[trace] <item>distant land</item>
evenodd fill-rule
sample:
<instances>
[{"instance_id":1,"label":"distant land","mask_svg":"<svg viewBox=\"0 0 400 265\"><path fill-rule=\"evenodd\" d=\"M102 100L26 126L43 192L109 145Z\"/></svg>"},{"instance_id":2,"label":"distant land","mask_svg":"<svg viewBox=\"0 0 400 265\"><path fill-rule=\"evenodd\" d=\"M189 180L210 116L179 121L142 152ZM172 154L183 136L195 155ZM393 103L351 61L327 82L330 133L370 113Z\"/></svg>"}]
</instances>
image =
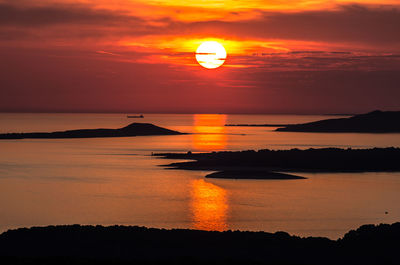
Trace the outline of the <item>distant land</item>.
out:
<instances>
[{"instance_id":1,"label":"distant land","mask_svg":"<svg viewBox=\"0 0 400 265\"><path fill-rule=\"evenodd\" d=\"M357 115L343 114L324 114L328 116L351 116L353 117L329 119L312 122L301 124L227 124L224 126L233 127L233 126L240 127L280 127L276 129L276 131L299 132L315 132L326 133L330 132L335 133L335 132L340 133L394 133L400 132L400 111L381 111L377 110L369 113Z\"/></svg>"},{"instance_id":2,"label":"distant land","mask_svg":"<svg viewBox=\"0 0 400 265\"><path fill-rule=\"evenodd\" d=\"M153 154L156 156L169 159L193 160L195 161L178 162L169 164L163 166L175 169L198 170L223 171L232 170L241 170L246 171L250 174L255 170L264 170L274 172L377 172L400 171L400 148L390 148L354 149L326 148L299 150L300 149L282 150L271 150L267 149L256 151L251 150L247 151L200 153L167 153Z\"/></svg>"},{"instance_id":3,"label":"distant land","mask_svg":"<svg viewBox=\"0 0 400 265\"><path fill-rule=\"evenodd\" d=\"M358 264L362 265L383 264L398 264L399 259L398 250L400 243L400 223L392 224L364 225L355 230L351 230L340 239L336 240L320 237L311 237L303 238L283 232L270 233L264 232L253 232L227 231L223 232L182 229L160 229L131 226L83 226L77 225L24 228L4 232L0 236L0 263L5 265L14 264L161 264L277 264L285 265L290 264L294 265L307 264L313 265L320 264Z\"/></svg>"},{"instance_id":4,"label":"distant land","mask_svg":"<svg viewBox=\"0 0 400 265\"><path fill-rule=\"evenodd\" d=\"M62 131L52 132L44 132L22 133L14 133L0 134L0 139L20 139L31 138L46 139L69 138L86 138L109 137L127 137L138 136L161 135L178 135L182 133L153 125L148 123L133 123L125 127L117 129L83 129Z\"/></svg>"},{"instance_id":5,"label":"distant land","mask_svg":"<svg viewBox=\"0 0 400 265\"><path fill-rule=\"evenodd\" d=\"M288 125L282 128L277 128L276 131L295 132L304 132L337 133L396 133L400 132L400 111L374 111L369 113L357 115L347 118L328 119L309 123Z\"/></svg>"},{"instance_id":6,"label":"distant land","mask_svg":"<svg viewBox=\"0 0 400 265\"><path fill-rule=\"evenodd\" d=\"M351 113L326 113L321 115L328 116L353 116L357 114Z\"/></svg>"}]
</instances>

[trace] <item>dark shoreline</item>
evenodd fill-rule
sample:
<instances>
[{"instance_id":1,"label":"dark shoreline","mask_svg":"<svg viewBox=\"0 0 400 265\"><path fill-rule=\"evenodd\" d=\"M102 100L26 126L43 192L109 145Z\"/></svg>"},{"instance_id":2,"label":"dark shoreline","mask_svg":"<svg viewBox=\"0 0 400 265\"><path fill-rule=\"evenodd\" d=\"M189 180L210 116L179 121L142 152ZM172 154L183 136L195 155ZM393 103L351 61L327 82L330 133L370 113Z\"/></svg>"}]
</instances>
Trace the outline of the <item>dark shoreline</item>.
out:
<instances>
[{"instance_id":1,"label":"dark shoreline","mask_svg":"<svg viewBox=\"0 0 400 265\"><path fill-rule=\"evenodd\" d=\"M182 229L167 230L132 226L83 226L77 225L22 228L5 232L0 235L0 264L133 264L398 264L398 248L400 241L400 223L393 224L366 225L345 234L343 238L336 240L320 237L310 237L304 238L291 235L285 232L268 233L264 232L228 231L223 232Z\"/></svg>"},{"instance_id":2,"label":"dark shoreline","mask_svg":"<svg viewBox=\"0 0 400 265\"><path fill-rule=\"evenodd\" d=\"M308 172L312 173L347 172L400 172L400 148L389 147L389 148L355 149L325 148L316 149L312 148L304 150L295 149L287 150L269 150L267 149L255 151L251 150L247 151L200 153L167 153L154 154L152 155L167 159L190 160L190 161L172 163L167 165L162 166L173 169L194 170L224 171L229 170L239 170L246 171L263 170L273 172Z\"/></svg>"},{"instance_id":3,"label":"dark shoreline","mask_svg":"<svg viewBox=\"0 0 400 265\"><path fill-rule=\"evenodd\" d=\"M277 172L273 172L264 170L252 170L246 169L248 170L227 170L211 173L205 176L205 178L231 179L258 179L281 180L286 180L307 179L304 177L298 176L296 175Z\"/></svg>"}]
</instances>

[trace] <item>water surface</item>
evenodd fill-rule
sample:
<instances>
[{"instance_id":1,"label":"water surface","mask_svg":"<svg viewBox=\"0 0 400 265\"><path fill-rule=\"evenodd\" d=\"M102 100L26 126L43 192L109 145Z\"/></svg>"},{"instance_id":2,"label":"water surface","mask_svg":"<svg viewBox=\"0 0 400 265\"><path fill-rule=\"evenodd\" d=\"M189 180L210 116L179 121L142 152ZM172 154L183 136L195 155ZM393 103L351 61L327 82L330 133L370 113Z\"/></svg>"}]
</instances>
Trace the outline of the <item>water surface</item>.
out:
<instances>
[{"instance_id":1,"label":"water surface","mask_svg":"<svg viewBox=\"0 0 400 265\"><path fill-rule=\"evenodd\" d=\"M352 173L298 174L309 178L305 180L240 180L204 179L205 171L166 170L159 166L173 161L152 157L151 152L194 152L227 150L313 148L333 146L358 148L400 146L400 134L333 134L276 132L270 127L224 127L225 123L298 123L330 118L326 116L289 115L203 115L145 114L145 119L128 119L123 114L0 114L0 132L19 132L48 131L87 128L116 128L125 126L131 122L146 122L193 134L172 136L153 136L120 138L0 140L0 231L15 227L56 224L119 224L174 228L190 228L210 230L224 230L228 229L276 231L281 230L303 236L327 236L333 238L341 237L346 231L367 223L392 223L400 220L399 192L400 188L400 173Z\"/></svg>"}]
</instances>

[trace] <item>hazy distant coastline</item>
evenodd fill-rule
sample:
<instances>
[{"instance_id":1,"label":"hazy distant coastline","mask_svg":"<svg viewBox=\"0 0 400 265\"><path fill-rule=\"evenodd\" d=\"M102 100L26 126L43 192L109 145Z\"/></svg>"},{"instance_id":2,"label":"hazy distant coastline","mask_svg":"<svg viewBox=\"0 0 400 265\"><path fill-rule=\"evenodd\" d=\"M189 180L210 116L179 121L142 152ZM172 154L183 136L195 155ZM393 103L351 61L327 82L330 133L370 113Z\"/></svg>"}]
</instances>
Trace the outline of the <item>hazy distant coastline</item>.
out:
<instances>
[{"instance_id":1,"label":"hazy distant coastline","mask_svg":"<svg viewBox=\"0 0 400 265\"><path fill-rule=\"evenodd\" d=\"M280 127L276 129L276 131L295 132L308 132L331 133L396 133L400 132L400 111L374 111L369 113L351 116L352 117L330 119L298 124L226 124L225 126L232 127L230 126L243 127ZM339 114L330 114L330 116L349 116L351 115Z\"/></svg>"},{"instance_id":2,"label":"hazy distant coastline","mask_svg":"<svg viewBox=\"0 0 400 265\"><path fill-rule=\"evenodd\" d=\"M292 125L293 124L225 124L225 126L230 127L284 127Z\"/></svg>"},{"instance_id":3,"label":"hazy distant coastline","mask_svg":"<svg viewBox=\"0 0 400 265\"><path fill-rule=\"evenodd\" d=\"M369 113L357 115L351 117L345 118L330 119L306 123L300 124L294 124L285 126L285 127L276 129L276 131L295 132L309 132L332 133L400 133L400 111L374 111Z\"/></svg>"}]
</instances>

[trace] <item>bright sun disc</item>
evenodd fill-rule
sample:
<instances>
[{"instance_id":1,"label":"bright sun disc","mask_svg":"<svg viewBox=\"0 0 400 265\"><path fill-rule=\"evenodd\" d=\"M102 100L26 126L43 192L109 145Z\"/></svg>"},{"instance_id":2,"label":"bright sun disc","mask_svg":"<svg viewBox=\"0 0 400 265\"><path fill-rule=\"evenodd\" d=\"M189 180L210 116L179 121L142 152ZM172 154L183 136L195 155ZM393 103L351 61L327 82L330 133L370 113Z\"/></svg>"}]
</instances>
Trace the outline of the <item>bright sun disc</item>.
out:
<instances>
[{"instance_id":1,"label":"bright sun disc","mask_svg":"<svg viewBox=\"0 0 400 265\"><path fill-rule=\"evenodd\" d=\"M220 67L225 62L227 55L225 48L219 43L215 41L205 41L197 48L196 53L196 59L199 64L204 67L208 69L214 69Z\"/></svg>"}]
</instances>

